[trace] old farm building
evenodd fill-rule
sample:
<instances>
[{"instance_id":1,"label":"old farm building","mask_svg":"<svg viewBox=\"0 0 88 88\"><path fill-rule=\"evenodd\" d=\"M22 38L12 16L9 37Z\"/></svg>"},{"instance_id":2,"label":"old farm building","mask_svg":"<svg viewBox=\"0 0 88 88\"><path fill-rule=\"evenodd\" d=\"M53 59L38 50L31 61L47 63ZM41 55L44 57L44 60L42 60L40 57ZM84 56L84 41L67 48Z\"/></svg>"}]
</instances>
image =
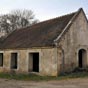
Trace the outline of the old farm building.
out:
<instances>
[{"instance_id":1,"label":"old farm building","mask_svg":"<svg viewBox=\"0 0 88 88\"><path fill-rule=\"evenodd\" d=\"M56 18L42 22L39 23L32 26L21 29L20 30L16 30L10 34L7 38L0 42L0 72L9 72L14 71L18 73L24 73L37 72L42 75L56 76L63 71L66 72L71 71L78 67L82 68L86 68L88 65L88 24L87 19L84 12L82 8L76 12L69 14Z\"/></svg>"}]
</instances>

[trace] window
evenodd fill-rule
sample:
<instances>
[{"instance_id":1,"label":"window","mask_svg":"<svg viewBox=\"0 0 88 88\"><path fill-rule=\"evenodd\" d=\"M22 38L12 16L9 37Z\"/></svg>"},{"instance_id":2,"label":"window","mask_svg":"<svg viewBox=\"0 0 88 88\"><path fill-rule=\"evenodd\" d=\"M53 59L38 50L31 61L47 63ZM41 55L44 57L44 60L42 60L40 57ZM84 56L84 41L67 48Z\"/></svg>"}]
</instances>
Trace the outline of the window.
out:
<instances>
[{"instance_id":1,"label":"window","mask_svg":"<svg viewBox=\"0 0 88 88\"><path fill-rule=\"evenodd\" d=\"M0 53L0 66L3 66L3 53Z\"/></svg>"}]
</instances>

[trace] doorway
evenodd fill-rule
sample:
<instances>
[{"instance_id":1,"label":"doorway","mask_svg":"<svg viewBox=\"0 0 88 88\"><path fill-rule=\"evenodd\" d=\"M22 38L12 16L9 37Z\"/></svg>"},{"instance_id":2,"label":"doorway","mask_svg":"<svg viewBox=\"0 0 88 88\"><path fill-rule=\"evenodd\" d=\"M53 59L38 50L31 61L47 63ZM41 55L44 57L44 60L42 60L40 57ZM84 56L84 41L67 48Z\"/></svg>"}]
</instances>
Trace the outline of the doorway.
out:
<instances>
[{"instance_id":1,"label":"doorway","mask_svg":"<svg viewBox=\"0 0 88 88\"><path fill-rule=\"evenodd\" d=\"M11 69L17 69L17 55L18 57L17 53L11 53Z\"/></svg>"},{"instance_id":2,"label":"doorway","mask_svg":"<svg viewBox=\"0 0 88 88\"><path fill-rule=\"evenodd\" d=\"M39 72L39 53L29 53L29 71L34 72Z\"/></svg>"},{"instance_id":3,"label":"doorway","mask_svg":"<svg viewBox=\"0 0 88 88\"><path fill-rule=\"evenodd\" d=\"M86 67L87 63L87 55L86 50L82 49L80 49L78 53L78 64L79 68L83 68Z\"/></svg>"}]
</instances>

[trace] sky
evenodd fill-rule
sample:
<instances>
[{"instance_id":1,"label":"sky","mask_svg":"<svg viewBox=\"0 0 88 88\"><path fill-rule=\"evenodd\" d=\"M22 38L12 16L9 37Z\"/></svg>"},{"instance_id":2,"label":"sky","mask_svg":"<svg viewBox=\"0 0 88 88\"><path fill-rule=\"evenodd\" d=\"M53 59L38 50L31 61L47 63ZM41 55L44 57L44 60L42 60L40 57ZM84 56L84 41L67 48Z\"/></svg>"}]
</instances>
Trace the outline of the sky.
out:
<instances>
[{"instance_id":1,"label":"sky","mask_svg":"<svg viewBox=\"0 0 88 88\"><path fill-rule=\"evenodd\" d=\"M36 18L40 20L41 21L46 20L57 17L63 15L76 11L80 8L83 8L87 16L88 16L88 0L1 0L0 5L0 14L6 14L13 10L20 9L25 9L32 10L34 13Z\"/></svg>"}]
</instances>

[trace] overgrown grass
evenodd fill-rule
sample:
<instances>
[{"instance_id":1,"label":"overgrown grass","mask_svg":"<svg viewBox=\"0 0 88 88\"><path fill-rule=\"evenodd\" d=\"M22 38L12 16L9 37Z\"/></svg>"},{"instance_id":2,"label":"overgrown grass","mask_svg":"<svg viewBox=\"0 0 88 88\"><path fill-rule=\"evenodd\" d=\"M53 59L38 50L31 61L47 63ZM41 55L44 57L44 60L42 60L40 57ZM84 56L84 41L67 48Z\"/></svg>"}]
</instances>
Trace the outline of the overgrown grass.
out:
<instances>
[{"instance_id":1,"label":"overgrown grass","mask_svg":"<svg viewBox=\"0 0 88 88\"><path fill-rule=\"evenodd\" d=\"M73 78L81 78L88 77L88 72L80 72L76 73L73 73L62 75L57 76L59 77L45 76L40 76L33 74L25 75L27 74L18 74L4 73L0 73L0 78L11 79L20 80L33 81L43 81L56 80L68 79Z\"/></svg>"}]
</instances>

